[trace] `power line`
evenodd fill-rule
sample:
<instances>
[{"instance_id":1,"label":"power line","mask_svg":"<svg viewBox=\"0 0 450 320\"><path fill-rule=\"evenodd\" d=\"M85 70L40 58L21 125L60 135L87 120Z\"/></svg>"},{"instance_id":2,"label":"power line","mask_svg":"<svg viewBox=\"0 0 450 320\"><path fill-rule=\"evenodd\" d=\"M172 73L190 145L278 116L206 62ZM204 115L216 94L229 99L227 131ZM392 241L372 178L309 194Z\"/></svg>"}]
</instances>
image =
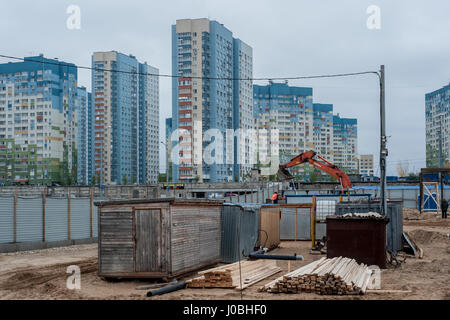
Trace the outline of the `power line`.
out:
<instances>
[{"instance_id":1,"label":"power line","mask_svg":"<svg viewBox=\"0 0 450 320\"><path fill-rule=\"evenodd\" d=\"M0 54L0 57L10 59L29 62L33 62L43 64L62 66L70 68L74 68L90 70L102 72L109 72L130 74L137 75L151 76L171 78L184 78L208 80L249 80L253 81L272 80L297 80L306 79L329 78L353 76L368 74L375 74L380 77L378 71L368 71L348 73L330 74L321 75L303 76L281 77L271 77L249 78L241 78L219 77L190 76L188 77L180 75L160 74L141 72L130 71L99 68L96 68L66 63L50 61L44 61L44 57L42 57L42 60L36 60L28 58L23 58L12 56Z\"/></svg>"}]
</instances>

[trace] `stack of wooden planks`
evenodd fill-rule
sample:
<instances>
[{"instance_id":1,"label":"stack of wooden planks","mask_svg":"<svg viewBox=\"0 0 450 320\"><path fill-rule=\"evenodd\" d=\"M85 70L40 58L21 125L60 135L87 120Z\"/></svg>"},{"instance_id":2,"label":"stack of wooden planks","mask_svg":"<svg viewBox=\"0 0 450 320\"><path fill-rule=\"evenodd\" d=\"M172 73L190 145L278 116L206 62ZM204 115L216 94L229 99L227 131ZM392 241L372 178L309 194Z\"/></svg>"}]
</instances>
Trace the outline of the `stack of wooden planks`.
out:
<instances>
[{"instance_id":1,"label":"stack of wooden planks","mask_svg":"<svg viewBox=\"0 0 450 320\"><path fill-rule=\"evenodd\" d=\"M187 287L196 288L234 288L237 290L242 290L268 277L281 271L281 268L277 266L275 260L260 260L252 261L246 260L240 262L240 269L239 266L239 262L234 263L199 272L200 276L187 281Z\"/></svg>"},{"instance_id":2,"label":"stack of wooden planks","mask_svg":"<svg viewBox=\"0 0 450 320\"><path fill-rule=\"evenodd\" d=\"M288 293L311 292L323 295L340 295L361 294L365 293L366 289L372 278L372 271L366 264L359 264L353 259L342 257L327 259L323 257L320 259L284 275L259 288L262 291L266 291L274 293Z\"/></svg>"}]
</instances>

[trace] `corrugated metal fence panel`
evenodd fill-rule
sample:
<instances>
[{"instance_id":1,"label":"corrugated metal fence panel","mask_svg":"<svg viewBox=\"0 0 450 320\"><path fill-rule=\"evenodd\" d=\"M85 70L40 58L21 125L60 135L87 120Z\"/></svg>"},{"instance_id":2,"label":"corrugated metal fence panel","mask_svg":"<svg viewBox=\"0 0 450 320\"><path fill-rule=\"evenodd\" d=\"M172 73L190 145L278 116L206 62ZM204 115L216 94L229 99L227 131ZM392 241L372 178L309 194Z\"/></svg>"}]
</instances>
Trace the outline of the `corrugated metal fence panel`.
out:
<instances>
[{"instance_id":1,"label":"corrugated metal fence panel","mask_svg":"<svg viewBox=\"0 0 450 320\"><path fill-rule=\"evenodd\" d=\"M37 198L32 198L18 197L17 202L17 242L31 242L35 241L37 242L43 240L42 200L41 196Z\"/></svg>"},{"instance_id":2,"label":"corrugated metal fence panel","mask_svg":"<svg viewBox=\"0 0 450 320\"><path fill-rule=\"evenodd\" d=\"M90 198L72 198L71 201L71 239L85 239L90 237Z\"/></svg>"},{"instance_id":3,"label":"corrugated metal fence panel","mask_svg":"<svg viewBox=\"0 0 450 320\"><path fill-rule=\"evenodd\" d=\"M282 212L282 217L280 223L280 239L283 240L294 240L295 238L295 208L284 208Z\"/></svg>"},{"instance_id":4,"label":"corrugated metal fence panel","mask_svg":"<svg viewBox=\"0 0 450 320\"><path fill-rule=\"evenodd\" d=\"M14 197L0 197L0 243L10 243L14 241Z\"/></svg>"},{"instance_id":5,"label":"corrugated metal fence panel","mask_svg":"<svg viewBox=\"0 0 450 320\"><path fill-rule=\"evenodd\" d=\"M391 252L396 252L402 249L403 218L402 211L402 206L400 202L395 203L389 203L388 208L387 217L390 219L386 227L387 229L386 235L387 237L387 250ZM380 213L381 209L379 203L367 203L357 204L341 203L336 206L336 215L342 215L346 213L353 213L357 212L361 213L370 212L376 212Z\"/></svg>"},{"instance_id":6,"label":"corrugated metal fence panel","mask_svg":"<svg viewBox=\"0 0 450 320\"><path fill-rule=\"evenodd\" d=\"M98 237L98 224L99 218L98 214L99 210L98 211L98 206L93 205L93 237ZM102 199L94 199L94 203L101 200Z\"/></svg>"},{"instance_id":7,"label":"corrugated metal fence panel","mask_svg":"<svg viewBox=\"0 0 450 320\"><path fill-rule=\"evenodd\" d=\"M232 263L238 261L240 256L244 258L242 251L244 251L246 255L254 249L258 239L258 218L259 206L233 205L224 205L222 208L222 231L221 252L222 262L227 263ZM238 239L238 233L240 236Z\"/></svg>"},{"instance_id":8,"label":"corrugated metal fence panel","mask_svg":"<svg viewBox=\"0 0 450 320\"><path fill-rule=\"evenodd\" d=\"M237 234L239 216L243 210L240 206L234 205L224 205L222 208L222 218L221 226L222 230L221 232L222 236L221 247L221 258L223 263L231 263L235 262L238 256L237 252L238 232Z\"/></svg>"},{"instance_id":9,"label":"corrugated metal fence panel","mask_svg":"<svg viewBox=\"0 0 450 320\"><path fill-rule=\"evenodd\" d=\"M45 223L46 237L46 241L53 241L68 240L68 213L67 198L46 198L46 219Z\"/></svg>"},{"instance_id":10,"label":"corrugated metal fence panel","mask_svg":"<svg viewBox=\"0 0 450 320\"><path fill-rule=\"evenodd\" d=\"M406 208L417 208L417 195L419 194L419 190L417 189L404 189L403 197L404 195L403 202L403 207Z\"/></svg>"},{"instance_id":11,"label":"corrugated metal fence panel","mask_svg":"<svg viewBox=\"0 0 450 320\"><path fill-rule=\"evenodd\" d=\"M310 208L282 208L282 217L280 223L280 240L307 240L311 239L310 230ZM296 217L295 212L297 209L297 222L295 221ZM294 237L297 232L297 238ZM295 229L297 223L297 230Z\"/></svg>"},{"instance_id":12,"label":"corrugated metal fence panel","mask_svg":"<svg viewBox=\"0 0 450 320\"><path fill-rule=\"evenodd\" d=\"M392 204L388 206L388 217L390 221L387 225L387 248L392 252L396 252L402 250L403 246L402 234L403 232L403 221L402 206L399 204Z\"/></svg>"}]
</instances>

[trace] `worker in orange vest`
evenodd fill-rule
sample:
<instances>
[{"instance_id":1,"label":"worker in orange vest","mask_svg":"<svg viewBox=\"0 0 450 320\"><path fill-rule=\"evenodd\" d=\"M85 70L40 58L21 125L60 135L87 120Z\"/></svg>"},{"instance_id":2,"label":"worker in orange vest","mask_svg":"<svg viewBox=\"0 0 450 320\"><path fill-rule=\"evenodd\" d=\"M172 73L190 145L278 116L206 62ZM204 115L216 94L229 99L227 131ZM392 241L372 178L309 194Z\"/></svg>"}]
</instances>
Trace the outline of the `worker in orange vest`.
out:
<instances>
[{"instance_id":1,"label":"worker in orange vest","mask_svg":"<svg viewBox=\"0 0 450 320\"><path fill-rule=\"evenodd\" d=\"M271 198L273 204L279 203L278 202L278 195L277 191L274 191L274 192Z\"/></svg>"}]
</instances>

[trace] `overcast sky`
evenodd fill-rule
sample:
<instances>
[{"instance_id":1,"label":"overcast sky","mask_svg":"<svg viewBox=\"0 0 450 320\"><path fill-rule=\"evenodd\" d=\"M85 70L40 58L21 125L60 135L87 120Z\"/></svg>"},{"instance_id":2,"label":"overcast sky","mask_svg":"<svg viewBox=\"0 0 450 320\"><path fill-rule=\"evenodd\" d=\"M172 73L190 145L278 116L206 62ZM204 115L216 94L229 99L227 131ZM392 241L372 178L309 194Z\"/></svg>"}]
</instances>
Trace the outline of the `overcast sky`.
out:
<instances>
[{"instance_id":1,"label":"overcast sky","mask_svg":"<svg viewBox=\"0 0 450 320\"><path fill-rule=\"evenodd\" d=\"M389 156L388 161L388 175L396 175L396 164L402 160L408 160L410 171L425 166L425 93L438 89L450 82L450 0L406 1L354 0L302 1L244 0L123 1L52 0L48 1L0 0L0 54L23 57L42 53L49 58L57 57L61 60L90 67L92 52L114 50L136 56L141 63L145 61L167 74L171 74L171 25L181 18L209 18L225 25L237 37L253 47L254 77L296 76L378 70L381 64L386 65L386 112ZM334 104L334 111L344 117L358 118L358 148L360 154L375 154L377 175L379 146L379 101L378 78L372 74L358 77L299 81L290 81L291 85L313 87L314 102ZM160 136L165 136L164 119L171 116L171 80L160 78ZM69 5L78 5L81 10L81 30L69 30L65 24L69 16L66 12ZM377 5L381 10L381 29L368 29L366 22L370 15L365 12L370 5ZM90 71L79 70L79 84L91 88ZM165 171L165 158L161 158L161 171ZM0 57L0 64L9 61Z\"/></svg>"}]
</instances>

